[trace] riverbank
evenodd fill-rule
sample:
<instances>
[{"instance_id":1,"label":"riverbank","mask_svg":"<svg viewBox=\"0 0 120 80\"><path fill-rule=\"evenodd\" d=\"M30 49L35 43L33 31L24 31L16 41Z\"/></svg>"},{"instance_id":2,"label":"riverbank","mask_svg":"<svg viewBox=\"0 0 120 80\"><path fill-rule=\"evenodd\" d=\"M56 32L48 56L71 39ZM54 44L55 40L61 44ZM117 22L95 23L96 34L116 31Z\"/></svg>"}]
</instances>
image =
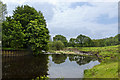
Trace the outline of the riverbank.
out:
<instances>
[{"instance_id":1,"label":"riverbank","mask_svg":"<svg viewBox=\"0 0 120 80\"><path fill-rule=\"evenodd\" d=\"M65 48L62 50L49 50L48 53L49 55L49 53L54 54L74 54L88 56L93 56L92 52L86 51L80 51L79 49L75 48L71 47L73 48L68 47L66 48Z\"/></svg>"},{"instance_id":2,"label":"riverbank","mask_svg":"<svg viewBox=\"0 0 120 80\"><path fill-rule=\"evenodd\" d=\"M80 50L87 51L91 51L94 53L92 54L97 54L98 56L101 60L101 64L95 66L91 69L85 70L84 73L85 73L84 76L86 78L118 78L118 74L119 76L118 71L118 52L119 48L118 50L119 45L115 46L111 46L103 47L92 47L86 48L86 47L78 49Z\"/></svg>"},{"instance_id":3,"label":"riverbank","mask_svg":"<svg viewBox=\"0 0 120 80\"><path fill-rule=\"evenodd\" d=\"M91 55L93 56L94 55L98 57L100 62L102 63L96 66L91 69L85 70L84 74L85 73L84 77L87 78L117 78L118 76L118 56L117 58L119 50L118 47L120 47L120 45L117 45L115 46L99 47L78 47L80 48L76 47L68 47L62 50L57 50L55 51L51 50L51 53L60 54L77 54L90 56Z\"/></svg>"},{"instance_id":4,"label":"riverbank","mask_svg":"<svg viewBox=\"0 0 120 80\"><path fill-rule=\"evenodd\" d=\"M93 67L94 68L86 70L84 71L85 75L84 73L84 78L118 78L118 62L116 61L112 62L114 61L110 62L108 62L102 63Z\"/></svg>"}]
</instances>

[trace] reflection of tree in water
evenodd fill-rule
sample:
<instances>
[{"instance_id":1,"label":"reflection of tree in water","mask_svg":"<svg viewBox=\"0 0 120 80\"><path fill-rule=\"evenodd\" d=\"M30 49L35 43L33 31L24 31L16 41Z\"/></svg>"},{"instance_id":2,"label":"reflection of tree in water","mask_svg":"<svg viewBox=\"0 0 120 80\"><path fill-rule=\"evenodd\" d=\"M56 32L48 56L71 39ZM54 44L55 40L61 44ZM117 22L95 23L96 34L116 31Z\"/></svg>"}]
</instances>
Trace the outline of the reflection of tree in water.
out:
<instances>
[{"instance_id":1,"label":"reflection of tree in water","mask_svg":"<svg viewBox=\"0 0 120 80\"><path fill-rule=\"evenodd\" d=\"M84 56L76 55L67 55L69 56L69 60L72 61L76 61L77 64L82 65L88 63L92 60L97 60L95 58L91 57Z\"/></svg>"},{"instance_id":2,"label":"reflection of tree in water","mask_svg":"<svg viewBox=\"0 0 120 80\"><path fill-rule=\"evenodd\" d=\"M67 58L67 55L63 54L53 54L52 57L52 61L57 64L64 63Z\"/></svg>"},{"instance_id":3,"label":"reflection of tree in water","mask_svg":"<svg viewBox=\"0 0 120 80\"><path fill-rule=\"evenodd\" d=\"M43 55L43 54L41 55L36 57L32 56L28 56L14 57L3 57L2 64L2 72L3 70L2 75L3 79L8 78L27 78L31 79L35 78L39 76L47 75L48 73L47 74L48 68L48 64L47 66L48 62L48 55Z\"/></svg>"}]
</instances>

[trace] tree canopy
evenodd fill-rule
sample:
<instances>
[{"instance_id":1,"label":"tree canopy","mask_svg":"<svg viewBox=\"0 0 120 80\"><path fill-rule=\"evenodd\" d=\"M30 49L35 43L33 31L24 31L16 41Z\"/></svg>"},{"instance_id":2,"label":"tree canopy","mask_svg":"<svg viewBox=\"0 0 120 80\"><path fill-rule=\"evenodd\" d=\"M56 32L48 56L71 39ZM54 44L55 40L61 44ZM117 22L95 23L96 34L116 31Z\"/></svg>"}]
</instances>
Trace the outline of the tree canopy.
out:
<instances>
[{"instance_id":1,"label":"tree canopy","mask_svg":"<svg viewBox=\"0 0 120 80\"><path fill-rule=\"evenodd\" d=\"M76 37L78 38L70 38L69 42L69 46L74 47L84 47L93 46L93 42L92 42L91 38L90 38L87 36L81 34Z\"/></svg>"},{"instance_id":2,"label":"tree canopy","mask_svg":"<svg viewBox=\"0 0 120 80\"><path fill-rule=\"evenodd\" d=\"M57 36L53 37L53 41L58 41L59 40L64 43L65 47L67 47L68 43L67 39L65 39L67 38L62 35L55 35Z\"/></svg>"},{"instance_id":3,"label":"tree canopy","mask_svg":"<svg viewBox=\"0 0 120 80\"><path fill-rule=\"evenodd\" d=\"M46 22L43 15L39 10L39 12L34 9L34 8L27 5L23 5L21 6L15 7L17 8L13 11L13 15L6 18L6 19L3 23L2 25L3 29L3 47L8 47L17 49L18 48L24 48L28 49L26 48L32 49L30 50L37 52L35 51L41 52L42 50L47 51L48 49L49 33L49 31L47 27Z\"/></svg>"},{"instance_id":4,"label":"tree canopy","mask_svg":"<svg viewBox=\"0 0 120 80\"><path fill-rule=\"evenodd\" d=\"M87 36L81 34L77 36L76 41L77 42L79 47L88 46L92 46L92 40Z\"/></svg>"}]
</instances>

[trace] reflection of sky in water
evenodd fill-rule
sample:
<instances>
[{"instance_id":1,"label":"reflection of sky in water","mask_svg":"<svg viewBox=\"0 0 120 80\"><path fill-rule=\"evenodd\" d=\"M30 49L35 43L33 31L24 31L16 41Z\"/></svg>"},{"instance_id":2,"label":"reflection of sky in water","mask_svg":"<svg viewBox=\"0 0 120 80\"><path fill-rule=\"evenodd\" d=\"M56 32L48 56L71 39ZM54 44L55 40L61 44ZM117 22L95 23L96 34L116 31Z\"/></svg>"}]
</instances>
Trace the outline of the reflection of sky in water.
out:
<instances>
[{"instance_id":1,"label":"reflection of sky in water","mask_svg":"<svg viewBox=\"0 0 120 80\"><path fill-rule=\"evenodd\" d=\"M48 74L49 74L51 75L47 75L51 78L81 78L85 75L83 75L85 69L89 69L96 65L101 64L97 61L91 61L88 63L83 65L79 65L75 62L77 61L71 61L73 62L69 61L69 60L68 56L64 63L59 64L55 64L52 60L52 58L53 57L49 56L49 69Z\"/></svg>"}]
</instances>

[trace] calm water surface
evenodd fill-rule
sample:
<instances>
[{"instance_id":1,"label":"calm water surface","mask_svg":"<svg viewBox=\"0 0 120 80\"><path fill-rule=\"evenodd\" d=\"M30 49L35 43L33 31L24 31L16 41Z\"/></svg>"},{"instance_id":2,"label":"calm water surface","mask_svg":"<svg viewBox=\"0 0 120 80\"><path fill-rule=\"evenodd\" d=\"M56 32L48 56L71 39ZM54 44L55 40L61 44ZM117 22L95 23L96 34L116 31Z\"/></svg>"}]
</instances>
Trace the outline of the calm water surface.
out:
<instances>
[{"instance_id":1,"label":"calm water surface","mask_svg":"<svg viewBox=\"0 0 120 80\"><path fill-rule=\"evenodd\" d=\"M50 77L51 78L83 78L84 76L84 71L85 69L89 69L96 65L100 64L96 58L92 57L88 57L77 55L73 55L57 54L42 54L39 56L25 56L9 57L2 57L2 75L3 79L10 78L27 78L31 79L41 76L45 75Z\"/></svg>"}]
</instances>

